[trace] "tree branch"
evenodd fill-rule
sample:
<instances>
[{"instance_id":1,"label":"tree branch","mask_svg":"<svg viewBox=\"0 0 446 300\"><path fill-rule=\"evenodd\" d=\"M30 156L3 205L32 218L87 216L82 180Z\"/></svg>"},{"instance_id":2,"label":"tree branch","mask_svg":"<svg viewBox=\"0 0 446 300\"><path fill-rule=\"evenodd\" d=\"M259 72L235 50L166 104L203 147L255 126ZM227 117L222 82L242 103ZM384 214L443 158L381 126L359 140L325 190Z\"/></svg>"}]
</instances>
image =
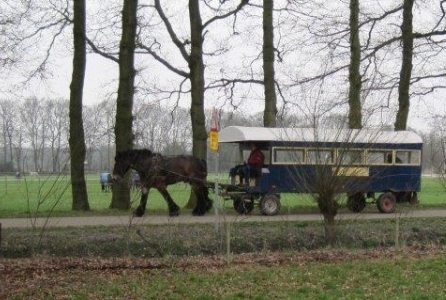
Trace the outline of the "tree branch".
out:
<instances>
[{"instance_id":1,"label":"tree branch","mask_svg":"<svg viewBox=\"0 0 446 300\"><path fill-rule=\"evenodd\" d=\"M159 15L165 25L169 35L173 43L176 45L184 59L189 63L190 61L190 57L185 48L185 44L189 44L189 41L181 42L174 31L173 28L163 10L160 3L160 0L155 0L155 8Z\"/></svg>"},{"instance_id":2,"label":"tree branch","mask_svg":"<svg viewBox=\"0 0 446 300\"><path fill-rule=\"evenodd\" d=\"M250 83L263 85L264 84L263 80L249 79L232 79L220 78L222 79L215 80L209 84L206 88L206 89L210 89L226 87L230 85L233 85L237 83Z\"/></svg>"},{"instance_id":3,"label":"tree branch","mask_svg":"<svg viewBox=\"0 0 446 300\"><path fill-rule=\"evenodd\" d=\"M105 52L96 47L96 46L90 39L86 37L86 41L87 43L91 48L93 52L102 56L105 58L109 59L117 63L119 63L119 59L111 54Z\"/></svg>"},{"instance_id":4,"label":"tree branch","mask_svg":"<svg viewBox=\"0 0 446 300\"><path fill-rule=\"evenodd\" d=\"M249 0L241 0L240 4L237 7L237 8L225 14L217 16L215 16L210 19L203 24L203 28L205 28L209 25L215 21L229 17L229 16L237 14L243 7L249 3Z\"/></svg>"},{"instance_id":5,"label":"tree branch","mask_svg":"<svg viewBox=\"0 0 446 300\"><path fill-rule=\"evenodd\" d=\"M136 46L144 50L156 60L159 62L171 71L183 77L188 78L190 77L190 73L184 71L174 67L166 60L160 56L155 52L152 49L152 45L156 44L156 40L150 47L148 46L143 45L141 42L137 41Z\"/></svg>"}]
</instances>

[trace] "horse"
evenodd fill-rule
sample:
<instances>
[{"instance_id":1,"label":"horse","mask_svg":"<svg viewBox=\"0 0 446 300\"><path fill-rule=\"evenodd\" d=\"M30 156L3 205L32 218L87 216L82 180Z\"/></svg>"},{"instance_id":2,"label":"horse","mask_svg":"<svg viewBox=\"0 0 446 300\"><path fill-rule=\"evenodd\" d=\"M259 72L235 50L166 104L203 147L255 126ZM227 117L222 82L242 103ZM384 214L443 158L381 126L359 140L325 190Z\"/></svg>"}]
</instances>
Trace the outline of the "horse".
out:
<instances>
[{"instance_id":1,"label":"horse","mask_svg":"<svg viewBox=\"0 0 446 300\"><path fill-rule=\"evenodd\" d=\"M149 192L151 188L156 188L161 194L167 203L169 211L169 216L178 216L180 211L179 207L171 197L167 190L167 186L173 184L180 182L184 182L189 183L197 199L197 204L193 210L192 214L196 216L202 216L212 208L212 202L209 198L208 188L206 180L207 172L207 166L206 161L190 155L164 156L158 153L154 153L148 149L135 149L116 153L113 173L113 180L121 180L129 169L135 170L139 175L141 191L141 198L140 203L133 215L140 217L144 215L146 207Z\"/></svg>"}]
</instances>

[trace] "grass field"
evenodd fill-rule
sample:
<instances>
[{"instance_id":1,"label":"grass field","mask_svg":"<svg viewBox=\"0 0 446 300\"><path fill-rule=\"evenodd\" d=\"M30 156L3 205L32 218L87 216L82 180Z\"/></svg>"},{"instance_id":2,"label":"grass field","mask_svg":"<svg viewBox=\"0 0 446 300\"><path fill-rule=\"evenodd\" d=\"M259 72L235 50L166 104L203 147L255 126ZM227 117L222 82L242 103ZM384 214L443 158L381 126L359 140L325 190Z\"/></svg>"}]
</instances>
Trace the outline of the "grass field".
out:
<instances>
[{"instance_id":1,"label":"grass field","mask_svg":"<svg viewBox=\"0 0 446 300\"><path fill-rule=\"evenodd\" d=\"M81 265L77 265L76 260L64 260L56 262L51 260L34 260L32 268L26 268L29 264L12 262L7 268L8 276L4 276L0 292L1 299L69 299L76 300L99 299L140 299L173 300L177 299L200 300L233 300L250 299L257 300L280 299L289 300L310 299L418 299L444 299L446 295L446 283L444 279L446 260L443 249L440 254L422 252L411 254L395 254L378 251L374 253L353 253L336 251L289 254L264 254L260 256L247 255L241 256L229 266L217 258L192 258L187 261L177 261L171 260L153 261L133 259L108 261L104 260L99 265L97 260L83 260ZM378 259L374 255L382 255L387 257Z\"/></svg>"},{"instance_id":2,"label":"grass field","mask_svg":"<svg viewBox=\"0 0 446 300\"><path fill-rule=\"evenodd\" d=\"M71 207L71 198L72 192L68 176L46 176L42 175L34 177L29 176L23 179L18 180L11 176L0 177L0 217L14 217L34 215L46 215L50 212L57 215L112 214L124 214L128 212L108 210L111 200L111 193L103 193L100 188L98 175L88 175L86 179L91 212L72 212ZM445 188L438 178L423 177L422 182L422 188L419 195L420 207L439 207L446 206ZM281 213L288 212L292 213L313 211L317 209L313 199L310 195L296 194L283 194L281 199L282 205ZM182 207L186 204L191 190L187 184L177 184L167 188L175 201ZM159 193L155 190L150 191L148 206L148 214L167 213L166 204ZM138 205L140 195L139 190L133 190L131 196L133 208ZM225 205L230 211L233 204L226 200ZM214 180L215 176L210 174L209 179ZM211 199L216 196L211 192ZM224 177L221 181L227 180Z\"/></svg>"},{"instance_id":3,"label":"grass field","mask_svg":"<svg viewBox=\"0 0 446 300\"><path fill-rule=\"evenodd\" d=\"M204 224L149 226L145 225L81 228L48 228L41 232L32 229L3 229L0 247L0 299L160 299L223 300L317 299L444 299L446 295L445 271L446 267L446 224L442 218L426 219L376 220L359 220L340 221L337 227L339 237L335 248L328 247L324 239L323 228L319 222L285 222L235 223L230 225L231 260L227 261L225 255L227 233L222 231L217 234L213 225ZM108 209L112 193L102 193L96 176L88 176L87 180L90 205L93 211L87 213L71 212L71 189L67 178L43 177L20 180L0 178L0 217L26 216L30 213L52 211L59 215L124 214ZM446 207L444 188L436 178L423 178L420 207ZM283 195L282 212L316 210L312 198L304 195ZM182 184L170 187L170 192L180 205L186 204L189 192L188 185ZM150 196L149 213L167 212L164 201L154 190ZM131 196L136 204L139 200L139 193L135 190Z\"/></svg>"}]
</instances>

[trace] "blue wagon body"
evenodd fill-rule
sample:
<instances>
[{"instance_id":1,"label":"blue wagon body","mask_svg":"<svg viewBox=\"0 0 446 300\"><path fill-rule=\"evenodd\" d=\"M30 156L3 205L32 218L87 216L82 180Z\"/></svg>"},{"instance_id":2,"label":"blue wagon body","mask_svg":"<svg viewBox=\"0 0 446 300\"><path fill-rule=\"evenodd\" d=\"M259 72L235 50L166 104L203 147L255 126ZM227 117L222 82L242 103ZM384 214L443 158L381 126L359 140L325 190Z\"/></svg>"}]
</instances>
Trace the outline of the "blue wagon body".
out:
<instances>
[{"instance_id":1,"label":"blue wagon body","mask_svg":"<svg viewBox=\"0 0 446 300\"><path fill-rule=\"evenodd\" d=\"M302 128L274 128L231 126L220 130L219 143L238 143L241 157L247 148L247 143L254 142L258 144L265 155L266 160L262 175L254 180L250 186L246 187L246 194L237 194L234 200L238 202L259 197L262 213L275 214L278 208L272 210L262 209L262 198L268 196L270 206L272 198L280 209L280 193L317 193L320 182L329 178L335 178L338 185L336 192L348 193L347 207L353 211L360 212L365 206L367 198L372 198L372 202L376 202L381 212L393 212L396 202L401 201L414 202L420 189L421 179L421 162L422 140L417 134L405 130L399 132L376 130L339 129L335 130ZM383 194L375 199L376 193ZM247 212L242 207L239 212Z\"/></svg>"}]
</instances>

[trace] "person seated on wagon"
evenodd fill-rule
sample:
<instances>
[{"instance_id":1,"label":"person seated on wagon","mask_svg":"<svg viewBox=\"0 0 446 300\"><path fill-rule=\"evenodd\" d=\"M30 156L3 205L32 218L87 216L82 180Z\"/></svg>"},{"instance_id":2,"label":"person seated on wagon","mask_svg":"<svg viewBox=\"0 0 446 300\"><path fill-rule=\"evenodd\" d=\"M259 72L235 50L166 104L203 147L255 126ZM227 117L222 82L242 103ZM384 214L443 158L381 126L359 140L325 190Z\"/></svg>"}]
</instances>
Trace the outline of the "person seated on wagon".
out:
<instances>
[{"instance_id":1,"label":"person seated on wagon","mask_svg":"<svg viewBox=\"0 0 446 300\"><path fill-rule=\"evenodd\" d=\"M257 177L261 175L261 170L264 164L264 160L265 158L262 152L254 142L249 144L251 150L250 154L247 160L242 165L238 165L231 169L229 174L231 178L231 183L235 185L235 178L238 174L239 178L239 184L243 186L244 180L246 180L245 184L248 184L249 178L253 177Z\"/></svg>"},{"instance_id":2,"label":"person seated on wagon","mask_svg":"<svg viewBox=\"0 0 446 300\"><path fill-rule=\"evenodd\" d=\"M391 164L393 161L393 156L392 152L389 152L387 155L386 162ZM398 156L396 156L395 161L395 163L399 164L403 162L402 161Z\"/></svg>"}]
</instances>

